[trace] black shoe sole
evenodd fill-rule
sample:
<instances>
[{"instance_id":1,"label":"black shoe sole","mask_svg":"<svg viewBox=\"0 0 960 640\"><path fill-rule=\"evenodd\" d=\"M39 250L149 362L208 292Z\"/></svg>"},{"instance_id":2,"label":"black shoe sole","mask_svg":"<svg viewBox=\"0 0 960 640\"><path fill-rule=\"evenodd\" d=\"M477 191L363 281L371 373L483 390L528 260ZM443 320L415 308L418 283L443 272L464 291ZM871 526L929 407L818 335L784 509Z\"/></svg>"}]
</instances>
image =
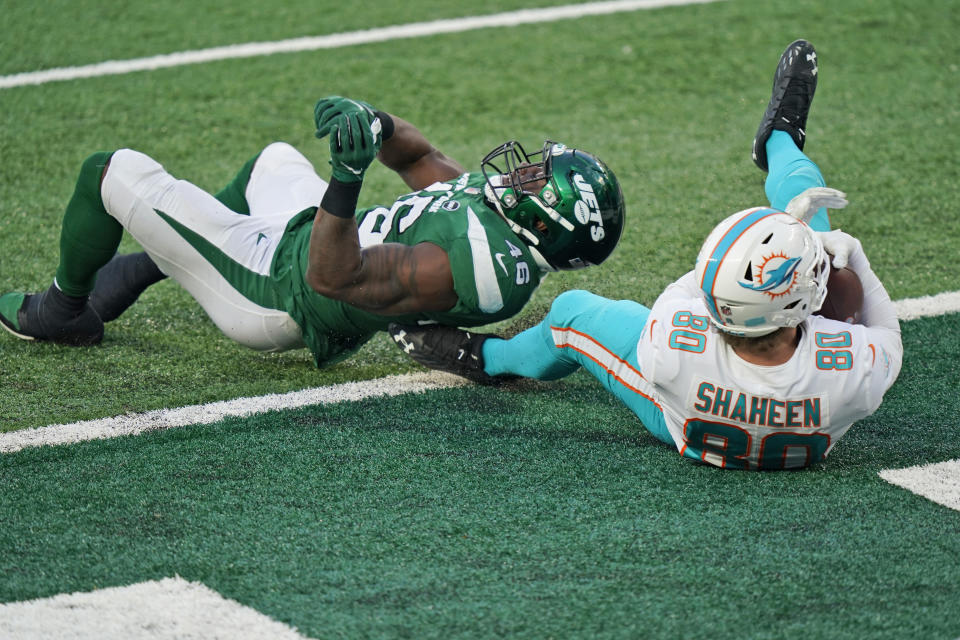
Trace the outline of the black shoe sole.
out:
<instances>
[{"instance_id":1,"label":"black shoe sole","mask_svg":"<svg viewBox=\"0 0 960 640\"><path fill-rule=\"evenodd\" d=\"M803 48L809 48L815 55L815 49L808 41L800 39L793 42L786 48L779 60L775 74L772 94L752 144L752 159L761 170L768 171L768 166L765 145L775 127L775 120L780 109L783 98L790 83L791 77L787 75L787 69L792 65L793 59L788 57L793 51L795 55L800 55ZM805 138L805 133L800 136L790 133L799 149L803 149ZM816 75L810 97L811 103L816 87Z\"/></svg>"},{"instance_id":2,"label":"black shoe sole","mask_svg":"<svg viewBox=\"0 0 960 640\"><path fill-rule=\"evenodd\" d=\"M22 340L29 341L35 341L36 337L21 333L4 317L0 314L0 326L15 337Z\"/></svg>"}]
</instances>

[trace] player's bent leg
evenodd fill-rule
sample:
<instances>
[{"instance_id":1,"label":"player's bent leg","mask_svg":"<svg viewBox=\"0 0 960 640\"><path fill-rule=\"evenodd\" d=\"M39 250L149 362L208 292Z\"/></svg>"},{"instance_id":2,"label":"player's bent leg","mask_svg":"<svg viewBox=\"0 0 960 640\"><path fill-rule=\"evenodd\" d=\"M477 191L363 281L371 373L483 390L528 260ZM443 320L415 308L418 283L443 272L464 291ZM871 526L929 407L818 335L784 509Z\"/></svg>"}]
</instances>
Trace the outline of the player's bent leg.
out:
<instances>
[{"instance_id":1,"label":"player's bent leg","mask_svg":"<svg viewBox=\"0 0 960 640\"><path fill-rule=\"evenodd\" d=\"M538 325L508 340L488 340L483 349L485 371L492 375L507 373L545 380L557 379L593 362L580 347L581 340L589 340L589 335L600 331L602 322L599 318L606 317L611 307L619 303L582 290L575 290L562 293L554 300L548 313ZM624 325L620 325L615 337L622 339ZM641 304L629 303L644 309Z\"/></svg>"},{"instance_id":2,"label":"player's bent leg","mask_svg":"<svg viewBox=\"0 0 960 640\"><path fill-rule=\"evenodd\" d=\"M776 130L771 133L766 145L767 157L769 164L769 172L765 182L765 192L772 207L783 211L791 199L809 188L827 186L818 166L800 150L787 132ZM827 209L821 207L810 221L810 226L817 231L830 231L830 225Z\"/></svg>"},{"instance_id":3,"label":"player's bent leg","mask_svg":"<svg viewBox=\"0 0 960 640\"><path fill-rule=\"evenodd\" d=\"M91 154L83 163L71 198L64 214L60 237L60 260L53 284L44 292L37 294L11 293L0 296L0 325L14 335L24 340L45 340L76 346L86 346L99 343L103 336L103 322L88 302L88 296L93 288L98 270L111 259L120 241L123 229L106 211L100 195L101 176L111 157L107 151Z\"/></svg>"},{"instance_id":4,"label":"player's bent leg","mask_svg":"<svg viewBox=\"0 0 960 640\"><path fill-rule=\"evenodd\" d=\"M285 220L258 219L230 211L214 197L187 182L175 179L151 158L132 150L121 150L115 154L102 186L103 198L107 209L140 243L162 272L172 277L192 295L224 334L240 343L258 350L277 351L304 346L299 328L285 311L270 277L270 263L285 226Z\"/></svg>"},{"instance_id":5,"label":"player's bent leg","mask_svg":"<svg viewBox=\"0 0 960 640\"><path fill-rule=\"evenodd\" d=\"M663 442L672 444L673 440L667 429L660 409L651 399L651 386L643 379L641 367L637 357L637 343L650 313L649 308L630 300L611 300L583 291L572 291L559 296L548 315L552 340L556 350L578 363L637 415L650 433Z\"/></svg>"},{"instance_id":6,"label":"player's bent leg","mask_svg":"<svg viewBox=\"0 0 960 640\"><path fill-rule=\"evenodd\" d=\"M233 212L252 216L278 215L288 217L320 202L328 185L315 172L311 163L298 151L286 143L273 143L247 161L230 183L213 196ZM146 288L165 277L147 253L115 257L97 274L97 284L91 296L91 304L105 323L115 319L134 303Z\"/></svg>"},{"instance_id":7,"label":"player's bent leg","mask_svg":"<svg viewBox=\"0 0 960 640\"><path fill-rule=\"evenodd\" d=\"M274 142L246 162L231 182L214 196L228 208L237 213L256 216L297 213L309 207L318 205L328 187L327 182L319 177L310 161L291 145L281 142Z\"/></svg>"},{"instance_id":8,"label":"player's bent leg","mask_svg":"<svg viewBox=\"0 0 960 640\"><path fill-rule=\"evenodd\" d=\"M585 311L589 312L599 305L610 301L583 290L566 291L555 298L548 313L540 323L508 340L489 339L483 346L484 370L491 375L511 374L542 380L556 380L572 373L581 367L582 363L575 352L559 349L554 340L554 327L568 326Z\"/></svg>"},{"instance_id":9,"label":"player's bent leg","mask_svg":"<svg viewBox=\"0 0 960 640\"><path fill-rule=\"evenodd\" d=\"M318 206L329 184L319 177L310 161L291 145L281 142L276 142L267 146L261 153L254 164L245 191L245 196L249 206L250 214L254 216L298 213L309 207Z\"/></svg>"},{"instance_id":10,"label":"player's bent leg","mask_svg":"<svg viewBox=\"0 0 960 640\"><path fill-rule=\"evenodd\" d=\"M566 353L555 348L551 333L551 320L565 314L569 303L575 306L576 293L590 295L585 292L567 292L555 300L546 318L539 324L508 340L487 334L479 334L454 327L440 326L410 326L393 323L388 327L388 332L399 347L414 360L425 366L464 377L480 384L494 384L508 377L520 376L544 380L553 380L566 376L580 368L580 363Z\"/></svg>"},{"instance_id":11,"label":"player's bent leg","mask_svg":"<svg viewBox=\"0 0 960 640\"><path fill-rule=\"evenodd\" d=\"M488 340L484 347L485 372L493 375L509 373L546 380L561 378L582 367L591 373L604 387L627 405L641 420L646 428L662 442L673 443L660 410L650 399L637 360L636 345L650 310L641 304L627 300L613 301L585 291L576 290L563 293L555 299L548 314L540 324L509 340Z\"/></svg>"}]
</instances>

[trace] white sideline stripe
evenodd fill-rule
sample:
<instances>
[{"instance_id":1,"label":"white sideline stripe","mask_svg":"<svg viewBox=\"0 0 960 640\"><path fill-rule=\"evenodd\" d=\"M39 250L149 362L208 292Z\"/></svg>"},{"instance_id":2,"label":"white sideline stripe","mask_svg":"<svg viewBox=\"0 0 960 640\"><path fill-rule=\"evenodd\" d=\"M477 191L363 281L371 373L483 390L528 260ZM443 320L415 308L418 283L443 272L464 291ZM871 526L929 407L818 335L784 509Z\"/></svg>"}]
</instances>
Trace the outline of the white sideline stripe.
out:
<instances>
[{"instance_id":1,"label":"white sideline stripe","mask_svg":"<svg viewBox=\"0 0 960 640\"><path fill-rule=\"evenodd\" d=\"M674 6L711 3L720 0L614 0L610 1L505 12L497 14L422 22L320 36L297 38L272 42L257 42L195 50L120 61L111 61L83 66L58 68L0 76L0 89L68 80L120 74L222 60L345 47L354 45L461 32L494 27L506 27Z\"/></svg>"},{"instance_id":2,"label":"white sideline stripe","mask_svg":"<svg viewBox=\"0 0 960 640\"><path fill-rule=\"evenodd\" d=\"M901 321L905 321L925 317L930 317L960 312L960 291L947 292L931 296L926 296L917 298L903 299L895 302L898 317Z\"/></svg>"},{"instance_id":3,"label":"white sideline stripe","mask_svg":"<svg viewBox=\"0 0 960 640\"><path fill-rule=\"evenodd\" d=\"M206 404L159 410L9 432L0 434L0 453L12 453L28 447L68 444L97 439L104 439L156 430L192 425L209 424L231 416L247 416L273 411L316 405L355 401L367 398L414 393L463 385L467 382L462 378L440 372L431 372L397 375L371 380L314 388L282 394L271 394L258 397L243 398Z\"/></svg>"},{"instance_id":4,"label":"white sideline stripe","mask_svg":"<svg viewBox=\"0 0 960 640\"><path fill-rule=\"evenodd\" d=\"M880 471L878 475L887 482L901 487L937 503L952 509L960 511L960 459L943 462L916 466L900 469L889 469Z\"/></svg>"},{"instance_id":5,"label":"white sideline stripe","mask_svg":"<svg viewBox=\"0 0 960 640\"><path fill-rule=\"evenodd\" d=\"M294 629L250 608L225 598L201 583L187 581L178 576L121 587L113 587L85 593L62 594L37 600L0 604L0 637L33 640L56 638L60 640L98 640L102 638L123 638L127 640L174 640L186 638L200 638L214 640L310 640Z\"/></svg>"}]
</instances>

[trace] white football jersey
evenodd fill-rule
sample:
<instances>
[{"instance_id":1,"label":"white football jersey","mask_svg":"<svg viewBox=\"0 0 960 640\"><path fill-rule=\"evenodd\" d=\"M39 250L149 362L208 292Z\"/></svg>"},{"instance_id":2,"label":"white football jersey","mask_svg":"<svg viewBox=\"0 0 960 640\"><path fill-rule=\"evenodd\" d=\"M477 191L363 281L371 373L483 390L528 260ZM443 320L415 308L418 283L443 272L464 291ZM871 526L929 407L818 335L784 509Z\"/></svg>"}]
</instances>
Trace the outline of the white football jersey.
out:
<instances>
[{"instance_id":1,"label":"white football jersey","mask_svg":"<svg viewBox=\"0 0 960 640\"><path fill-rule=\"evenodd\" d=\"M790 360L777 366L763 366L749 363L738 356L713 329L692 271L667 288L655 303L636 349L643 376L652 386L651 397L660 407L671 435L681 454L721 467L736 469L778 469L803 467L821 460L853 423L873 413L898 375L903 352L898 331L880 326L851 325L812 315L800 325L800 343Z\"/></svg>"}]
</instances>

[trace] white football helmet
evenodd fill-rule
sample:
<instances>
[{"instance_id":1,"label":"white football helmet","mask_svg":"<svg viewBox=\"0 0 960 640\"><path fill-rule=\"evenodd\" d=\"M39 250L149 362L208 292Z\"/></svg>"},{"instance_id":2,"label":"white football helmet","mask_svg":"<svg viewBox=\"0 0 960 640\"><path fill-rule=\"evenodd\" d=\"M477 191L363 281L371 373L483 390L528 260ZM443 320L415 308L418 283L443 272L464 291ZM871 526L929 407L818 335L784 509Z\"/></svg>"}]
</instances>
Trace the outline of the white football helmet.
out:
<instances>
[{"instance_id":1,"label":"white football helmet","mask_svg":"<svg viewBox=\"0 0 960 640\"><path fill-rule=\"evenodd\" d=\"M830 269L828 257L818 236L807 224L786 213L765 207L757 207L733 214L715 227L704 243L697 259L695 274L714 325L721 331L739 336L756 337L768 334L781 327L794 327L820 308L824 300Z\"/></svg>"}]
</instances>

